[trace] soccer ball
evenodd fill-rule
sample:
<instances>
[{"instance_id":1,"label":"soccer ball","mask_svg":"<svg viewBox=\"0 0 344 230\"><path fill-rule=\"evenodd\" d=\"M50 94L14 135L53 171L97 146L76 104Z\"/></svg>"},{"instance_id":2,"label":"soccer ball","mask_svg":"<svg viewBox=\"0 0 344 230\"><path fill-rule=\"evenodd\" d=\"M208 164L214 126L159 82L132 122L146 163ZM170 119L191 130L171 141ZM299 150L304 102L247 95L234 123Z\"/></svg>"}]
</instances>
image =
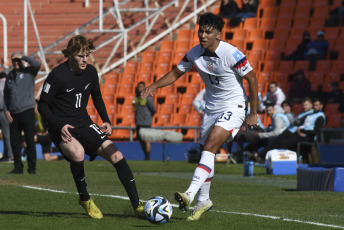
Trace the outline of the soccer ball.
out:
<instances>
[{"instance_id":1,"label":"soccer ball","mask_svg":"<svg viewBox=\"0 0 344 230\"><path fill-rule=\"evenodd\" d=\"M169 201L165 198L158 196L157 196L148 200L144 208L144 212L146 217L148 221L152 223L157 224L165 223L170 220L172 213L172 207Z\"/></svg>"}]
</instances>

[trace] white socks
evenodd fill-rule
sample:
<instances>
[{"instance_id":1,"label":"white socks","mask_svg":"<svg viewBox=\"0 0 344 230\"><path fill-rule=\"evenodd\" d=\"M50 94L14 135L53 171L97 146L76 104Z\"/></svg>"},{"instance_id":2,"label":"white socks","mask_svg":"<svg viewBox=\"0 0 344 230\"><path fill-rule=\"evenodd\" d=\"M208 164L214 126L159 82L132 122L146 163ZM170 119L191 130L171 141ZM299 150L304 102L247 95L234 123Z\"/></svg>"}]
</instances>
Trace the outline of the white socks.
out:
<instances>
[{"instance_id":1,"label":"white socks","mask_svg":"<svg viewBox=\"0 0 344 230\"><path fill-rule=\"evenodd\" d=\"M201 159L196 169L195 170L191 183L189 187L185 193L188 193L188 195L190 199L190 204L193 200L196 193L201 189L198 200L202 201L203 200L209 199L209 191L212 178L214 174L214 162L215 154L212 153L208 151L202 151L202 154Z\"/></svg>"}]
</instances>

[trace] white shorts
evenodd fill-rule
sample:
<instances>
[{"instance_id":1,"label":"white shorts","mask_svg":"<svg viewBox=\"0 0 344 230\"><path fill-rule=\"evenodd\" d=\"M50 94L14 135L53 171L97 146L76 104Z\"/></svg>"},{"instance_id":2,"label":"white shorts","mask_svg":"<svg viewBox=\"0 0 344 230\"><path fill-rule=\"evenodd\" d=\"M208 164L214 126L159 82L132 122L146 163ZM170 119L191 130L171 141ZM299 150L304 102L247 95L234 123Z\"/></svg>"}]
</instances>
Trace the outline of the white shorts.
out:
<instances>
[{"instance_id":1,"label":"white shorts","mask_svg":"<svg viewBox=\"0 0 344 230\"><path fill-rule=\"evenodd\" d=\"M219 126L232 133L231 138L231 139L235 137L245 120L246 114L245 106L239 105L234 105L229 107L228 107L221 112L217 113L211 113L205 112L203 118L202 123L200 129L200 145L204 145L207 139L210 132L214 126Z\"/></svg>"}]
</instances>

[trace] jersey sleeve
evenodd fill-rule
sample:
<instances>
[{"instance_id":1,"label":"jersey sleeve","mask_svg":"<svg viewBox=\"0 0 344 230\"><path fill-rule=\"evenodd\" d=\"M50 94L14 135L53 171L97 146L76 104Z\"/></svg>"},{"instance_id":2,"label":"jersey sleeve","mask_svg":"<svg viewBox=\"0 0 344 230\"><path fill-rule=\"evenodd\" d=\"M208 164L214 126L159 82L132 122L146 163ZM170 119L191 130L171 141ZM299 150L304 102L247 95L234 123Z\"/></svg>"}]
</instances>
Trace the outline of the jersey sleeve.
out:
<instances>
[{"instance_id":1,"label":"jersey sleeve","mask_svg":"<svg viewBox=\"0 0 344 230\"><path fill-rule=\"evenodd\" d=\"M38 103L38 110L39 112L42 116L51 126L60 131L65 124L59 121L59 120L54 114L49 107L49 105L55 96L57 92L59 86L57 85L59 84L54 75L52 71L48 76L43 85L43 89L41 93L39 102Z\"/></svg>"},{"instance_id":2,"label":"jersey sleeve","mask_svg":"<svg viewBox=\"0 0 344 230\"><path fill-rule=\"evenodd\" d=\"M191 57L191 52L192 50L188 52L183 58L177 66L178 69L183 72L188 72L192 68L194 64L191 60L190 55Z\"/></svg>"},{"instance_id":3,"label":"jersey sleeve","mask_svg":"<svg viewBox=\"0 0 344 230\"><path fill-rule=\"evenodd\" d=\"M249 63L246 57L242 52L237 49L235 49L234 52L229 55L228 62L227 64L235 70L239 75L243 77L244 76L251 71L252 71L252 68Z\"/></svg>"},{"instance_id":4,"label":"jersey sleeve","mask_svg":"<svg viewBox=\"0 0 344 230\"><path fill-rule=\"evenodd\" d=\"M102 97L101 93L98 79L98 75L97 76L96 72L92 81L92 85L91 94L92 99L97 111L99 114L103 122L108 122L110 125L111 123L106 110L105 104Z\"/></svg>"}]
</instances>

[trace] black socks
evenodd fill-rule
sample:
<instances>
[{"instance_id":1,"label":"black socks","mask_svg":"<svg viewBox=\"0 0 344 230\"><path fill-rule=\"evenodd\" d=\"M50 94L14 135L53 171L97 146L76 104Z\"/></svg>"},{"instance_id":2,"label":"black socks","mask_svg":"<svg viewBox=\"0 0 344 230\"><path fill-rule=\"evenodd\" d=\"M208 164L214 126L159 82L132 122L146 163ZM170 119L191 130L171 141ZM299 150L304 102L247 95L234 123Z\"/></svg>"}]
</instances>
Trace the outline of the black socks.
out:
<instances>
[{"instance_id":1,"label":"black socks","mask_svg":"<svg viewBox=\"0 0 344 230\"><path fill-rule=\"evenodd\" d=\"M113 164L117 171L118 176L126 191L133 206L134 210L138 207L139 203L139 198L136 187L135 181L131 170L125 159L123 157L123 159L114 164Z\"/></svg>"},{"instance_id":2,"label":"black socks","mask_svg":"<svg viewBox=\"0 0 344 230\"><path fill-rule=\"evenodd\" d=\"M86 188L87 186L85 179L84 166L84 161L77 162L71 161L70 162L70 168L76 185L79 195L81 201L86 201L90 199L90 197L88 193Z\"/></svg>"}]
</instances>

